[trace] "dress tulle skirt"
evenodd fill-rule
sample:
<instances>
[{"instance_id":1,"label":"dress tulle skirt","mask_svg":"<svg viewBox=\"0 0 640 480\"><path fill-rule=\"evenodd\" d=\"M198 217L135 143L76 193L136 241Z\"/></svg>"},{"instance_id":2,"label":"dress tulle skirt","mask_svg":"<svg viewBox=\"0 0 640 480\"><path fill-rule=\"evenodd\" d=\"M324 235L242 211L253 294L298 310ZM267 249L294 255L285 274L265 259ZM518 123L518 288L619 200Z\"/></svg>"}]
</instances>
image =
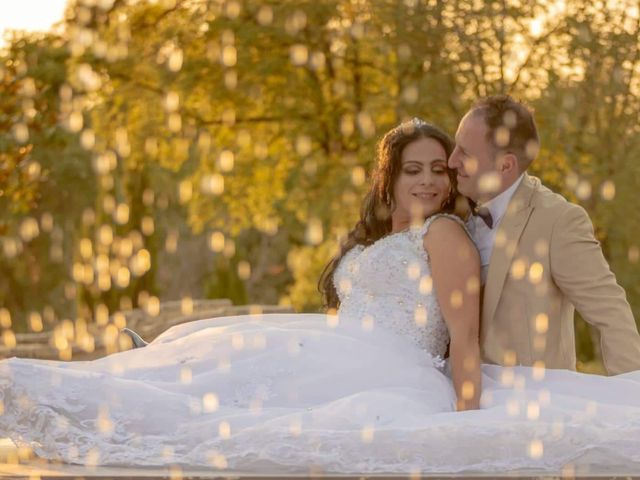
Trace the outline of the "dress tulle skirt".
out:
<instances>
[{"instance_id":1,"label":"dress tulle skirt","mask_svg":"<svg viewBox=\"0 0 640 480\"><path fill-rule=\"evenodd\" d=\"M483 365L482 410L454 413L455 395L445 367L407 338L379 327L321 315L273 315L216 318L171 328L146 347L87 362L63 362L11 359L0 362L0 398L5 412L0 417L0 435L29 446L41 457L73 463L137 466L181 465L266 474L307 473L311 467L326 473L451 473L533 471L560 472L564 467L592 473L640 473L640 371L608 378L565 371Z\"/></svg>"}]
</instances>

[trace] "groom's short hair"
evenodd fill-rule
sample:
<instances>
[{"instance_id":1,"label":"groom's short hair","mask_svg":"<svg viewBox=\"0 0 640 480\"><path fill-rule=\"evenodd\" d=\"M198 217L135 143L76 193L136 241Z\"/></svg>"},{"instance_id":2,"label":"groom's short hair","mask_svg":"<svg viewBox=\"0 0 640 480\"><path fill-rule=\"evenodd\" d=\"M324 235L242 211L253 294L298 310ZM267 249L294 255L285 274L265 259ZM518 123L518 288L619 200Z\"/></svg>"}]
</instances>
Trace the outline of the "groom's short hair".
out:
<instances>
[{"instance_id":1,"label":"groom's short hair","mask_svg":"<svg viewBox=\"0 0 640 480\"><path fill-rule=\"evenodd\" d=\"M525 104L514 99L508 95L500 94L479 99L472 107L470 111L480 113L488 127L488 140L496 150L507 151L516 155L520 171L525 171L535 158L539 148L539 136L532 112Z\"/></svg>"}]
</instances>

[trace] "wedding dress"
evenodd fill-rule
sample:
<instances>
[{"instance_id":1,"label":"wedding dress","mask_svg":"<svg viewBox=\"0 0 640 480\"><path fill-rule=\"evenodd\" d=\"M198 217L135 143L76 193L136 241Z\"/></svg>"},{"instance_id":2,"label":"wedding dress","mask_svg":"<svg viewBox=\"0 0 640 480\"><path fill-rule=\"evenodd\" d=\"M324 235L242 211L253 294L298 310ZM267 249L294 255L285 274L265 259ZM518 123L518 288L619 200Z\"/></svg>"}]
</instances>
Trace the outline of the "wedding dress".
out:
<instances>
[{"instance_id":1,"label":"wedding dress","mask_svg":"<svg viewBox=\"0 0 640 480\"><path fill-rule=\"evenodd\" d=\"M482 410L455 413L455 394L443 359L449 338L430 279L429 262L421 242L434 216L421 227L389 235L368 247L356 246L343 258L334 276L341 302L337 317L318 314L279 314L215 318L172 327L147 346L86 362L41 361L13 358L0 362L0 436L31 447L41 457L72 463L137 466L180 465L265 474L308 473L310 468L327 473L484 473L541 471L556 472L568 467L591 473L640 472L640 371L608 378L565 371L483 365Z\"/></svg>"}]
</instances>

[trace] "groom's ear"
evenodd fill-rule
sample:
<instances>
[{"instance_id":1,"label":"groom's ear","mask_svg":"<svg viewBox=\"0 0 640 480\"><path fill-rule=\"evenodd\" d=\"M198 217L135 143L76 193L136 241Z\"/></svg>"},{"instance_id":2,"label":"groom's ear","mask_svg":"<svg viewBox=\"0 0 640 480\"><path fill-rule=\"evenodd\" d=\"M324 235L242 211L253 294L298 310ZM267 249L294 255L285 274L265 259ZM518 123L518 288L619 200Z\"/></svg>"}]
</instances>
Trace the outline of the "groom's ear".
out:
<instances>
[{"instance_id":1,"label":"groom's ear","mask_svg":"<svg viewBox=\"0 0 640 480\"><path fill-rule=\"evenodd\" d=\"M507 152L501 156L500 162L499 169L501 173L519 173L519 168L517 156L513 153Z\"/></svg>"}]
</instances>

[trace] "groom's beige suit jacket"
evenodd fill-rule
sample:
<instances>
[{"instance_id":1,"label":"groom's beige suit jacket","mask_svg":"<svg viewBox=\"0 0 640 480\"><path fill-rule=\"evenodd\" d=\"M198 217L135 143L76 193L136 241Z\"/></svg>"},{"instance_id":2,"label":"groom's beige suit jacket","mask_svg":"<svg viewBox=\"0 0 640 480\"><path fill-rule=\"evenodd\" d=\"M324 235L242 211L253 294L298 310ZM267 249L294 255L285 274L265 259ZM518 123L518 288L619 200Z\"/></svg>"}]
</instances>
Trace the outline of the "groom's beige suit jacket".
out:
<instances>
[{"instance_id":1,"label":"groom's beige suit jacket","mask_svg":"<svg viewBox=\"0 0 640 480\"><path fill-rule=\"evenodd\" d=\"M617 283L594 235L593 227L585 210L544 187L537 178L525 174L523 180L515 192L499 225L489 265L483 296L481 323L481 352L484 362L505 365L537 365L549 368L576 369L576 359L574 325L574 307L585 320L599 330L604 365L609 375L640 369L640 337L625 292Z\"/></svg>"}]
</instances>

